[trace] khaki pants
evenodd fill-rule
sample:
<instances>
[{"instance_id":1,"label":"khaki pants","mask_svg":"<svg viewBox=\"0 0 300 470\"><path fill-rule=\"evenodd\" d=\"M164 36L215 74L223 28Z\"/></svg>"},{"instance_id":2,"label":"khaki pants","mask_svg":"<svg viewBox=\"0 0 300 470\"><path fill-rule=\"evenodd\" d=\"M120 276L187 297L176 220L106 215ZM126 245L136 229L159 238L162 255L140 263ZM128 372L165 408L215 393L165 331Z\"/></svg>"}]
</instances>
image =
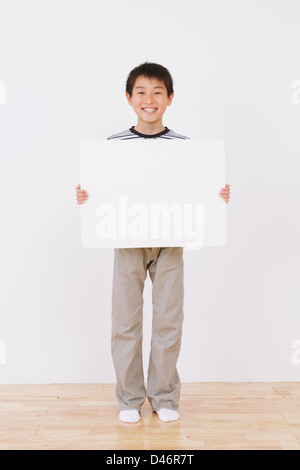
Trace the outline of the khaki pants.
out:
<instances>
[{"instance_id":1,"label":"khaki pants","mask_svg":"<svg viewBox=\"0 0 300 470\"><path fill-rule=\"evenodd\" d=\"M111 341L112 357L116 374L116 396L121 409L135 409L140 410L147 396L153 411L163 408L178 410L179 400L181 383L176 367L181 344L182 325L183 321L184 279L183 247L164 247L162 248L114 248L114 257L113 285L112 300L112 336ZM152 284L153 314L151 348L148 371L147 386L146 390L144 380L142 354L143 324L143 297L144 283L147 276L148 269Z\"/></svg>"}]
</instances>

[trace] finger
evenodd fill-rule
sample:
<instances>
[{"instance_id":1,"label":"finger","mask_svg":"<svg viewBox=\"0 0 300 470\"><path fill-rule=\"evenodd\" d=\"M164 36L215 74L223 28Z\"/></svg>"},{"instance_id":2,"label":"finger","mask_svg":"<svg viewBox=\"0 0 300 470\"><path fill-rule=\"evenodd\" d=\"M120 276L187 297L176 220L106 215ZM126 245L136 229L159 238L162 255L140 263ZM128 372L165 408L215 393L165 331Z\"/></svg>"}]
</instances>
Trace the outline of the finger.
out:
<instances>
[{"instance_id":1,"label":"finger","mask_svg":"<svg viewBox=\"0 0 300 470\"><path fill-rule=\"evenodd\" d=\"M74 188L76 189L80 189L80 184L79 184Z\"/></svg>"}]
</instances>

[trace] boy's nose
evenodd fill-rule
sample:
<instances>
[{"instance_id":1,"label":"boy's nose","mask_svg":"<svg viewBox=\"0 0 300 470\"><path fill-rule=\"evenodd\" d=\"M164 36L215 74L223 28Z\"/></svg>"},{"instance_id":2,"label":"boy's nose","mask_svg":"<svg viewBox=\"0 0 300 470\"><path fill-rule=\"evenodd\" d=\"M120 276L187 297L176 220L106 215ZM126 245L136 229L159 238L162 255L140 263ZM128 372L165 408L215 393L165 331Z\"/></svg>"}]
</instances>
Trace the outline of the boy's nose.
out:
<instances>
[{"instance_id":1,"label":"boy's nose","mask_svg":"<svg viewBox=\"0 0 300 470\"><path fill-rule=\"evenodd\" d=\"M146 94L144 98L147 103L149 101L152 102L154 101L154 98L152 94L150 93L148 94Z\"/></svg>"}]
</instances>

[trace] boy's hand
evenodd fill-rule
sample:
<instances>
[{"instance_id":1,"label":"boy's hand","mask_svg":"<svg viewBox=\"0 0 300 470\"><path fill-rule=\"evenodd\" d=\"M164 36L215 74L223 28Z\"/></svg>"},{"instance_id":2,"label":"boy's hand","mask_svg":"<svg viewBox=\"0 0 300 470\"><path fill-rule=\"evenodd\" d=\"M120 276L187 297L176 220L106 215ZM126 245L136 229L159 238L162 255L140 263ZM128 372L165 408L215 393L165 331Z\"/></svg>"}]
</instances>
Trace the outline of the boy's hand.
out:
<instances>
[{"instance_id":1,"label":"boy's hand","mask_svg":"<svg viewBox=\"0 0 300 470\"><path fill-rule=\"evenodd\" d=\"M79 205L83 204L88 198L88 195L86 190L82 190L80 184L77 184L79 185L75 188L76 190L77 201Z\"/></svg>"},{"instance_id":2,"label":"boy's hand","mask_svg":"<svg viewBox=\"0 0 300 470\"><path fill-rule=\"evenodd\" d=\"M225 187L221 189L219 193L221 198L223 198L223 200L227 203L229 202L230 194L230 185L228 184L227 183Z\"/></svg>"}]
</instances>

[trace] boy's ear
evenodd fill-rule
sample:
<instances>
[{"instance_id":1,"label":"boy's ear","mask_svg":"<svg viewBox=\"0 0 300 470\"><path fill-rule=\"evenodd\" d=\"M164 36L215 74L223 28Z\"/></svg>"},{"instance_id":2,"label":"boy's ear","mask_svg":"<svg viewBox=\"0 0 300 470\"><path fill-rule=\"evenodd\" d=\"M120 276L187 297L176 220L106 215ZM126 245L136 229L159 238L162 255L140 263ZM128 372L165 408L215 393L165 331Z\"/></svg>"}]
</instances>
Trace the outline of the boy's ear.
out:
<instances>
[{"instance_id":1,"label":"boy's ear","mask_svg":"<svg viewBox=\"0 0 300 470\"><path fill-rule=\"evenodd\" d=\"M167 106L170 106L174 97L174 91L173 91L170 96L168 100L168 102Z\"/></svg>"},{"instance_id":2,"label":"boy's ear","mask_svg":"<svg viewBox=\"0 0 300 470\"><path fill-rule=\"evenodd\" d=\"M132 106L132 100L130 96L126 90L125 94L129 104Z\"/></svg>"}]
</instances>

